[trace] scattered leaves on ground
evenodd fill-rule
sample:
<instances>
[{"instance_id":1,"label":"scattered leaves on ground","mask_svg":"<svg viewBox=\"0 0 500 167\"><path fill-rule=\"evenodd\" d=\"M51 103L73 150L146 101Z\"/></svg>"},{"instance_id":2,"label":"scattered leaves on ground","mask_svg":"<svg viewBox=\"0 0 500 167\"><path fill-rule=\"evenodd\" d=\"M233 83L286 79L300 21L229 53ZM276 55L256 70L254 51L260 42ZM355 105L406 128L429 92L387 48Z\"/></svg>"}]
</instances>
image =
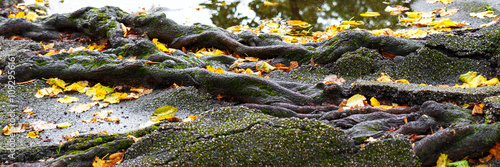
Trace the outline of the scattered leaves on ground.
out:
<instances>
[{"instance_id":1,"label":"scattered leaves on ground","mask_svg":"<svg viewBox=\"0 0 500 167\"><path fill-rule=\"evenodd\" d=\"M97 156L95 156L95 158L92 164L93 167L109 167L114 166L121 163L122 162L125 155L124 150L123 152L119 152L112 154L107 158L110 160L105 160L105 159L108 154L107 154L101 159Z\"/></svg>"},{"instance_id":2,"label":"scattered leaves on ground","mask_svg":"<svg viewBox=\"0 0 500 167\"><path fill-rule=\"evenodd\" d=\"M39 135L39 131L30 131L27 135L27 137L32 138L39 138L40 136Z\"/></svg>"},{"instance_id":3,"label":"scattered leaves on ground","mask_svg":"<svg viewBox=\"0 0 500 167\"><path fill-rule=\"evenodd\" d=\"M198 116L190 115L189 117L182 120L182 122L189 122L194 120L198 118Z\"/></svg>"},{"instance_id":4,"label":"scattered leaves on ground","mask_svg":"<svg viewBox=\"0 0 500 167\"><path fill-rule=\"evenodd\" d=\"M26 126L28 126L28 123L23 123L19 125L15 124L10 124L6 125L3 129L3 134L7 136L11 135L9 134L17 133L21 133L26 131Z\"/></svg>"},{"instance_id":5,"label":"scattered leaves on ground","mask_svg":"<svg viewBox=\"0 0 500 167\"><path fill-rule=\"evenodd\" d=\"M344 78L338 78L337 75L332 74L327 76L323 79L322 83L323 82L325 84L334 84L341 85L346 82Z\"/></svg>"},{"instance_id":6,"label":"scattered leaves on ground","mask_svg":"<svg viewBox=\"0 0 500 167\"><path fill-rule=\"evenodd\" d=\"M73 125L73 124L69 122L66 122L62 123L56 124L56 127L61 129L66 128L67 128Z\"/></svg>"}]
</instances>

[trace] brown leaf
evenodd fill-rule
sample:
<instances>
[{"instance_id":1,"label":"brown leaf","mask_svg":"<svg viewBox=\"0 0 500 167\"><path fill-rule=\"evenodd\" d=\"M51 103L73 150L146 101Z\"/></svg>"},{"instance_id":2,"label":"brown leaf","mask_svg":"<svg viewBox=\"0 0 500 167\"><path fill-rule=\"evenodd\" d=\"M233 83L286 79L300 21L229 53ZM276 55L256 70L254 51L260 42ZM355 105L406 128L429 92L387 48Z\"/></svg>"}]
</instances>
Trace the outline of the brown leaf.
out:
<instances>
[{"instance_id":1,"label":"brown leaf","mask_svg":"<svg viewBox=\"0 0 500 167\"><path fill-rule=\"evenodd\" d=\"M394 59L397 55L392 54L387 52L382 51L382 56L387 59Z\"/></svg>"},{"instance_id":2,"label":"brown leaf","mask_svg":"<svg viewBox=\"0 0 500 167\"><path fill-rule=\"evenodd\" d=\"M494 155L496 159L499 159L500 157L500 144L499 142L495 142L495 146L492 147L489 151L490 153Z\"/></svg>"},{"instance_id":3,"label":"brown leaf","mask_svg":"<svg viewBox=\"0 0 500 167\"><path fill-rule=\"evenodd\" d=\"M289 69L290 67L290 71L291 70L299 68L299 65L297 61L291 61L290 64Z\"/></svg>"},{"instance_id":4,"label":"brown leaf","mask_svg":"<svg viewBox=\"0 0 500 167\"><path fill-rule=\"evenodd\" d=\"M474 107L472 111L472 115L483 114L483 110L484 104L474 104Z\"/></svg>"}]
</instances>

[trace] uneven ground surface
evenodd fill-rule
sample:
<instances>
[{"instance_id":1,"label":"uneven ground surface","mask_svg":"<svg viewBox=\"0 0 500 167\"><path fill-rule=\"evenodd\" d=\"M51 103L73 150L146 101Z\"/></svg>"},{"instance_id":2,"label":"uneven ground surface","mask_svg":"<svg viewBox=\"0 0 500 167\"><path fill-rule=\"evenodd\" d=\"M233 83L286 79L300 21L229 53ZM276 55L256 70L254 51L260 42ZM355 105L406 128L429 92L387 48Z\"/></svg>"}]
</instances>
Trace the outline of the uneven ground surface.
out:
<instances>
[{"instance_id":1,"label":"uneven ground surface","mask_svg":"<svg viewBox=\"0 0 500 167\"><path fill-rule=\"evenodd\" d=\"M38 139L25 138L27 133L0 136L0 163L27 166L90 166L95 156L102 157L109 153L125 150L125 160L121 166L372 166L433 166L442 152L454 161L468 159L476 161L489 154L488 150L500 140L500 85L467 89L447 88L419 84L448 85L460 84L458 77L469 71L475 71L488 78L498 77L500 58L500 22L487 27L452 31L455 35L436 34L420 39L404 39L387 36L376 36L364 31L345 31L326 41L302 45L294 45L281 42L277 36L259 35L248 32L237 35L231 34L220 28L199 25L183 26L171 21L164 14L132 15L114 7L94 8L88 7L71 13L55 15L33 22L20 18L0 18L0 67L4 73L0 77L3 87L0 91L0 125L3 127L12 122L32 123L38 120L54 122L72 122L73 127L43 131ZM37 90L48 86L41 78L57 77L68 82L87 80L92 84L99 83L110 86L143 86L154 89L152 93L133 100L126 100L108 107L121 122L84 123L80 120L92 118L92 113L100 109L93 107L88 111L77 114L66 111L74 104L57 103L55 98L34 98ZM298 61L301 67L288 72L271 71L268 79L253 75L228 72L236 58L226 55L197 57L191 52L181 52L183 47L189 50L212 47L234 53L272 60L270 64ZM368 98L375 97L385 104L397 103L410 106L405 108L383 109L369 106L339 111L338 103L356 94L362 94ZM36 54L43 50L39 41L54 41L58 49L67 49L106 39L109 45L104 51L81 51L43 56ZM176 117L185 118L190 115L197 115L198 119L187 123L165 121L140 129L141 123L147 122L156 108L167 105L177 107ZM453 3L464 9L455 19L468 18L466 14L483 10L473 7L488 4L499 11L499 6L493 2L457 1ZM485 103L485 114L473 115L471 109L462 108L461 103ZM375 82L381 73L387 73L394 79L406 78L410 84ZM151 41L153 37L177 50L172 53L161 52ZM330 73L346 79L343 85L321 83ZM124 38L120 23L141 35L137 38ZM78 129L82 135L61 145L62 135L67 135ZM90 98L82 94L63 93L57 96L71 95L79 98L78 103L91 102ZM211 72L206 69L208 65L225 69L225 74ZM21 111L30 106L37 116L29 118ZM27 81L32 79L39 80L9 87L9 83ZM8 40L13 36L22 36L32 40ZM123 58L138 57L134 62L119 59L120 54ZM486 164L500 165L500 161L494 158ZM255 63L247 62L240 65L255 68ZM489 21L471 20L475 26ZM384 58L384 53L395 54L395 58ZM136 143L126 135L142 138ZM371 136L378 141L366 142ZM70 41L77 38L88 41ZM182 87L171 88L174 83ZM97 134L104 130L109 134ZM59 39L68 35L69 39ZM311 58L317 65L311 64Z\"/></svg>"}]
</instances>

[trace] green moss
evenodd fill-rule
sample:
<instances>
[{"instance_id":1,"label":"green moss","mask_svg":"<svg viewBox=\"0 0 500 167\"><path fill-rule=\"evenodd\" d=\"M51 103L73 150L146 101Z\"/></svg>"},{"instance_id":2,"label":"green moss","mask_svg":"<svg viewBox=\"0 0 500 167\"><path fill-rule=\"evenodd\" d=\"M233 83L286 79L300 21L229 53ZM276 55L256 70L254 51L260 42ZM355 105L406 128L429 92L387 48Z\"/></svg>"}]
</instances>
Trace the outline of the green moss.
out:
<instances>
[{"instance_id":1,"label":"green moss","mask_svg":"<svg viewBox=\"0 0 500 167\"><path fill-rule=\"evenodd\" d=\"M175 37L175 38L185 35L184 31L183 33L176 34Z\"/></svg>"},{"instance_id":2,"label":"green moss","mask_svg":"<svg viewBox=\"0 0 500 167\"><path fill-rule=\"evenodd\" d=\"M259 34L258 37L263 40L266 40L266 37L262 35Z\"/></svg>"},{"instance_id":3,"label":"green moss","mask_svg":"<svg viewBox=\"0 0 500 167\"><path fill-rule=\"evenodd\" d=\"M156 126L151 126L151 131L154 131L158 129L160 127Z\"/></svg>"},{"instance_id":4,"label":"green moss","mask_svg":"<svg viewBox=\"0 0 500 167\"><path fill-rule=\"evenodd\" d=\"M34 63L39 66L44 66L48 64L47 62L40 59L36 59Z\"/></svg>"},{"instance_id":5,"label":"green moss","mask_svg":"<svg viewBox=\"0 0 500 167\"><path fill-rule=\"evenodd\" d=\"M103 142L103 138L100 137L95 139L94 140L99 143Z\"/></svg>"}]
</instances>

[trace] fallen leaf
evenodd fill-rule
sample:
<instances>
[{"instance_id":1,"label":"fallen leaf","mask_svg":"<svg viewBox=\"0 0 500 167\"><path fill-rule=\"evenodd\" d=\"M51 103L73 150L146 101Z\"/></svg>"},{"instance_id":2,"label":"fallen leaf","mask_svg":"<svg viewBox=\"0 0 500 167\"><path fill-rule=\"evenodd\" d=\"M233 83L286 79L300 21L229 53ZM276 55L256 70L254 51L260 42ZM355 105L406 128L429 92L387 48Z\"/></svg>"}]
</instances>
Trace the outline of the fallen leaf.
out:
<instances>
[{"instance_id":1,"label":"fallen leaf","mask_svg":"<svg viewBox=\"0 0 500 167\"><path fill-rule=\"evenodd\" d=\"M210 66L212 65L207 65L209 66L206 66L206 69L210 71L215 73L219 73L224 74L224 70L220 69L222 68L217 68L217 69Z\"/></svg>"},{"instance_id":2,"label":"fallen leaf","mask_svg":"<svg viewBox=\"0 0 500 167\"><path fill-rule=\"evenodd\" d=\"M380 13L376 12L367 12L360 14L360 16L365 17L369 17L380 16Z\"/></svg>"},{"instance_id":3,"label":"fallen leaf","mask_svg":"<svg viewBox=\"0 0 500 167\"><path fill-rule=\"evenodd\" d=\"M73 125L69 122L66 122L62 123L56 124L56 127L61 129L70 127L71 126Z\"/></svg>"},{"instance_id":4,"label":"fallen leaf","mask_svg":"<svg viewBox=\"0 0 500 167\"><path fill-rule=\"evenodd\" d=\"M85 93L86 87L81 85L78 83L72 83L72 84L66 87L65 87L64 91L76 91L80 93Z\"/></svg>"},{"instance_id":5,"label":"fallen leaf","mask_svg":"<svg viewBox=\"0 0 500 167\"><path fill-rule=\"evenodd\" d=\"M64 96L66 97L57 99L57 102L64 103L72 103L79 100L77 97Z\"/></svg>"},{"instance_id":6,"label":"fallen leaf","mask_svg":"<svg viewBox=\"0 0 500 167\"><path fill-rule=\"evenodd\" d=\"M264 1L264 6L274 6L280 4L277 2L270 2L267 0Z\"/></svg>"},{"instance_id":7,"label":"fallen leaf","mask_svg":"<svg viewBox=\"0 0 500 167\"><path fill-rule=\"evenodd\" d=\"M268 63L264 61L259 61L256 65L256 69L263 72L270 72L276 69L276 68L272 66Z\"/></svg>"},{"instance_id":8,"label":"fallen leaf","mask_svg":"<svg viewBox=\"0 0 500 167\"><path fill-rule=\"evenodd\" d=\"M141 138L137 138L137 137L131 135L127 135L128 138L130 138L135 142L139 141Z\"/></svg>"},{"instance_id":9,"label":"fallen leaf","mask_svg":"<svg viewBox=\"0 0 500 167\"><path fill-rule=\"evenodd\" d=\"M51 129L55 129L57 126L54 124L49 122L43 121L37 121L29 124L30 128L31 128L35 131L39 131Z\"/></svg>"},{"instance_id":10,"label":"fallen leaf","mask_svg":"<svg viewBox=\"0 0 500 167\"><path fill-rule=\"evenodd\" d=\"M67 84L67 83L60 79L56 78L50 78L46 80L46 83L50 85L55 85L63 89L64 89Z\"/></svg>"},{"instance_id":11,"label":"fallen leaf","mask_svg":"<svg viewBox=\"0 0 500 167\"><path fill-rule=\"evenodd\" d=\"M86 111L91 108L92 104L93 103L89 103L85 104L81 103L79 104L74 106L68 109L68 111L76 113L81 113Z\"/></svg>"},{"instance_id":12,"label":"fallen leaf","mask_svg":"<svg viewBox=\"0 0 500 167\"><path fill-rule=\"evenodd\" d=\"M174 118L176 113L178 109L176 107L170 106L163 106L158 108L154 111L152 118L151 116L150 120L153 122L157 122L166 119Z\"/></svg>"},{"instance_id":13,"label":"fallen leaf","mask_svg":"<svg viewBox=\"0 0 500 167\"><path fill-rule=\"evenodd\" d=\"M110 110L100 110L93 113L94 116L97 116L97 118L104 119L110 115L108 114L110 114L114 111Z\"/></svg>"},{"instance_id":14,"label":"fallen leaf","mask_svg":"<svg viewBox=\"0 0 500 167\"><path fill-rule=\"evenodd\" d=\"M21 82L16 82L16 85L20 85L30 83L35 81L38 79L32 79L27 81ZM2 72L0 69L0 74L1 76Z\"/></svg>"},{"instance_id":15,"label":"fallen leaf","mask_svg":"<svg viewBox=\"0 0 500 167\"><path fill-rule=\"evenodd\" d=\"M364 142L369 143L376 142L380 141L379 140L372 137L367 138L369 139L364 140Z\"/></svg>"},{"instance_id":16,"label":"fallen leaf","mask_svg":"<svg viewBox=\"0 0 500 167\"><path fill-rule=\"evenodd\" d=\"M441 154L436 163L436 167L446 167L448 155L444 154Z\"/></svg>"},{"instance_id":17,"label":"fallen leaf","mask_svg":"<svg viewBox=\"0 0 500 167\"><path fill-rule=\"evenodd\" d=\"M86 120L82 120L82 122L89 123L93 123L97 122L97 118L96 117Z\"/></svg>"},{"instance_id":18,"label":"fallen leaf","mask_svg":"<svg viewBox=\"0 0 500 167\"><path fill-rule=\"evenodd\" d=\"M28 114L28 118L30 118L32 113L34 113L32 108L30 107L28 107L24 109L23 112L23 113L27 113Z\"/></svg>"},{"instance_id":19,"label":"fallen leaf","mask_svg":"<svg viewBox=\"0 0 500 167\"><path fill-rule=\"evenodd\" d=\"M291 70L299 68L299 65L297 61L291 61L290 64L289 69L290 67L290 71Z\"/></svg>"},{"instance_id":20,"label":"fallen leaf","mask_svg":"<svg viewBox=\"0 0 500 167\"><path fill-rule=\"evenodd\" d=\"M7 125L3 128L3 134L7 136L9 136L11 134L16 133L20 133L25 132L26 128L26 125L27 127L28 123L23 123L19 125L13 124L12 123Z\"/></svg>"},{"instance_id":21,"label":"fallen leaf","mask_svg":"<svg viewBox=\"0 0 500 167\"><path fill-rule=\"evenodd\" d=\"M187 118L182 120L182 122L189 122L194 120L198 118L197 116L191 115Z\"/></svg>"},{"instance_id":22,"label":"fallen leaf","mask_svg":"<svg viewBox=\"0 0 500 167\"><path fill-rule=\"evenodd\" d=\"M118 123L120 121L117 117L113 116L109 117L104 118L105 121L110 121L111 122Z\"/></svg>"},{"instance_id":23,"label":"fallen leaf","mask_svg":"<svg viewBox=\"0 0 500 167\"><path fill-rule=\"evenodd\" d=\"M474 107L472 111L472 115L483 114L483 112L484 104L482 103L480 104L474 104Z\"/></svg>"},{"instance_id":24,"label":"fallen leaf","mask_svg":"<svg viewBox=\"0 0 500 167\"><path fill-rule=\"evenodd\" d=\"M378 83L379 82L392 82L392 81L391 77L386 74L388 73L381 73L380 75L382 76L376 79Z\"/></svg>"},{"instance_id":25,"label":"fallen leaf","mask_svg":"<svg viewBox=\"0 0 500 167\"><path fill-rule=\"evenodd\" d=\"M364 106L364 102L366 99L363 95L357 94L355 95L354 95L347 100L346 107L351 107L353 108L360 107Z\"/></svg>"},{"instance_id":26,"label":"fallen leaf","mask_svg":"<svg viewBox=\"0 0 500 167\"><path fill-rule=\"evenodd\" d=\"M489 154L490 153L495 156L496 159L499 159L500 157L500 144L499 142L495 142L495 145L489 150Z\"/></svg>"},{"instance_id":27,"label":"fallen leaf","mask_svg":"<svg viewBox=\"0 0 500 167\"><path fill-rule=\"evenodd\" d=\"M27 137L32 138L39 138L40 136L39 135L39 131L32 131L28 133L27 136Z\"/></svg>"},{"instance_id":28,"label":"fallen leaf","mask_svg":"<svg viewBox=\"0 0 500 167\"><path fill-rule=\"evenodd\" d=\"M470 13L471 18L472 17L476 17L481 19L486 17L490 18L497 17L497 15L494 15L494 11L486 11L484 12L474 13Z\"/></svg>"},{"instance_id":29,"label":"fallen leaf","mask_svg":"<svg viewBox=\"0 0 500 167\"><path fill-rule=\"evenodd\" d=\"M346 82L345 79L341 78L338 78L336 75L332 74L327 76L323 79L323 83L325 84L329 84L333 83L334 84L341 85Z\"/></svg>"}]
</instances>

